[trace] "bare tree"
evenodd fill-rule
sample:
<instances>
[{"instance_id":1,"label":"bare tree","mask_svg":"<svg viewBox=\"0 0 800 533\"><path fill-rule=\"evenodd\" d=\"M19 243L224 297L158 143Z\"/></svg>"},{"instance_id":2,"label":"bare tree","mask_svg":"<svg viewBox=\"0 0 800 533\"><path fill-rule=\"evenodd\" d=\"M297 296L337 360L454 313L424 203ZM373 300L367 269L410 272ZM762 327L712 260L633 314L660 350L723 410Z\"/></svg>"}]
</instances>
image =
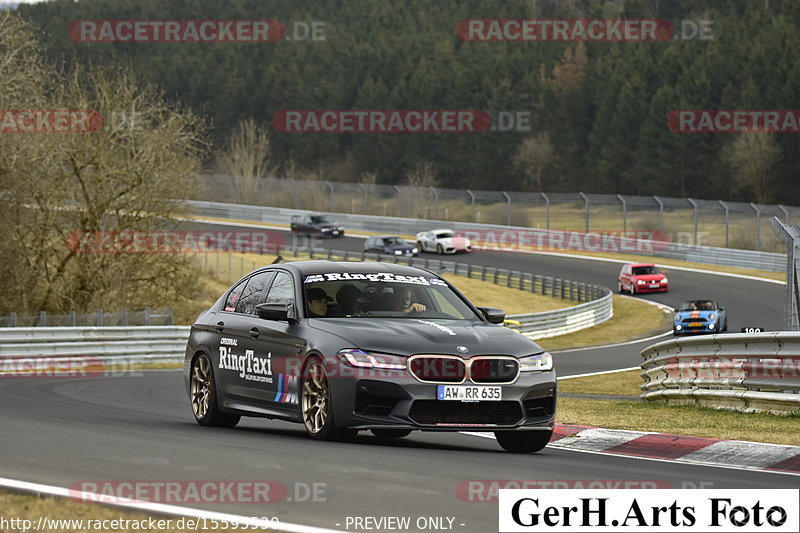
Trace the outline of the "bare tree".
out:
<instances>
[{"instance_id":1,"label":"bare tree","mask_svg":"<svg viewBox=\"0 0 800 533\"><path fill-rule=\"evenodd\" d=\"M520 145L514 157L514 165L525 177L526 183L526 189L534 191L543 191L543 180L544 172L554 156L554 150L548 133L544 132L532 137L525 138Z\"/></svg>"},{"instance_id":2,"label":"bare tree","mask_svg":"<svg viewBox=\"0 0 800 533\"><path fill-rule=\"evenodd\" d=\"M86 247L74 246L73 235L103 235L111 239L125 231L148 232L174 228L188 211L184 199L196 186L195 175L207 147L203 141L203 124L199 118L167 103L155 89L141 84L128 70L84 69L74 64L69 75L42 66L31 30L7 13L0 20L0 84L12 80L28 89L15 97L12 109L59 109L99 111L106 120L97 131L78 131L70 133L15 133L0 135L0 172L4 201L0 203L0 251L4 258L0 271L4 281L0 294L0 311L26 312L106 309L171 304L192 297L197 277L187 258L167 254L129 253L81 253L96 250L97 241ZM111 120L115 117L147 116L147 121ZM0 90L0 102L9 97ZM18 59L28 53L28 61Z\"/></svg>"},{"instance_id":3,"label":"bare tree","mask_svg":"<svg viewBox=\"0 0 800 533\"><path fill-rule=\"evenodd\" d=\"M723 149L722 158L729 165L735 178L734 189L750 191L754 196L756 203L766 204L771 198L771 171L775 165L781 158L781 151L775 140L774 135L768 132L745 132L739 134L728 144Z\"/></svg>"},{"instance_id":4,"label":"bare tree","mask_svg":"<svg viewBox=\"0 0 800 533\"><path fill-rule=\"evenodd\" d=\"M222 173L232 176L238 203L252 203L259 192L259 179L265 177L271 172L270 159L271 152L269 134L267 128L256 123L253 119L248 118L239 122L228 140L225 148L218 161L218 168Z\"/></svg>"},{"instance_id":5,"label":"bare tree","mask_svg":"<svg viewBox=\"0 0 800 533\"><path fill-rule=\"evenodd\" d=\"M412 169L405 173L408 185L411 187L411 199L414 210L414 216L419 218L420 214L419 208L421 203L419 197L426 198L427 196L426 188L436 186L438 174L432 161L427 161L418 164Z\"/></svg>"}]
</instances>

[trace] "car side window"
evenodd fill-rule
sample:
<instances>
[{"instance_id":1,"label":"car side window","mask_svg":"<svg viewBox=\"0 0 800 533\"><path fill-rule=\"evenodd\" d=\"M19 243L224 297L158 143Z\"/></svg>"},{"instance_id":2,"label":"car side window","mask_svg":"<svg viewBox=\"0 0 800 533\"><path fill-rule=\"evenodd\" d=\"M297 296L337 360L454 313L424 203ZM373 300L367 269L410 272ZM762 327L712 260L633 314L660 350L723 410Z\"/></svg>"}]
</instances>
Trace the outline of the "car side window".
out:
<instances>
[{"instance_id":1,"label":"car side window","mask_svg":"<svg viewBox=\"0 0 800 533\"><path fill-rule=\"evenodd\" d=\"M291 276L284 272L278 272L269 290L265 303L278 304L294 303L295 297L293 282Z\"/></svg>"},{"instance_id":2,"label":"car side window","mask_svg":"<svg viewBox=\"0 0 800 533\"><path fill-rule=\"evenodd\" d=\"M248 280L244 280L234 287L229 293L223 306L223 311L228 312L234 312L239 301L241 295L243 291Z\"/></svg>"},{"instance_id":3,"label":"car side window","mask_svg":"<svg viewBox=\"0 0 800 533\"><path fill-rule=\"evenodd\" d=\"M235 308L235 312L254 315L256 310L256 306L264 297L267 286L273 275L273 272L265 271L252 276L248 281L243 291Z\"/></svg>"}]
</instances>

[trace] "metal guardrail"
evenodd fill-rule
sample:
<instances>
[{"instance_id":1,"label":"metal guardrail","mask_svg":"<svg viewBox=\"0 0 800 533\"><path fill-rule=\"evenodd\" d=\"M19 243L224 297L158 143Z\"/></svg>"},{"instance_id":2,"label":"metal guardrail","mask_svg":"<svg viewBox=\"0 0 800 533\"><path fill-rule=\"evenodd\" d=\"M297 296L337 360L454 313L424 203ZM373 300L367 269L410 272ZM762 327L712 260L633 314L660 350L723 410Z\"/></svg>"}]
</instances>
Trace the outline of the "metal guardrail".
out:
<instances>
[{"instance_id":1,"label":"metal guardrail","mask_svg":"<svg viewBox=\"0 0 800 533\"><path fill-rule=\"evenodd\" d=\"M302 253L311 259L342 260L369 260L399 263L440 272L450 272L454 274L489 282L499 285L520 290L584 303L558 310L527 314L511 315L507 317L510 321L519 322L511 327L531 339L538 339L556 336L585 329L609 320L613 315L612 291L606 287L549 276L498 268L427 257L405 257L373 253L341 251L326 249L318 250L294 247L286 249L296 255Z\"/></svg>"},{"instance_id":2,"label":"metal guardrail","mask_svg":"<svg viewBox=\"0 0 800 533\"><path fill-rule=\"evenodd\" d=\"M677 339L656 344L642 351L643 399L682 403L695 403L714 407L750 412L770 412L783 413L800 411L800 332L769 332L753 334L725 334Z\"/></svg>"},{"instance_id":3,"label":"metal guardrail","mask_svg":"<svg viewBox=\"0 0 800 533\"><path fill-rule=\"evenodd\" d=\"M600 236L587 244L586 233L461 222L348 214L344 213L329 213L348 230L410 235L433 228L444 227L463 233L480 247L535 250L553 248L552 243L558 249L595 252L601 251L660 257L697 263L780 272L786 269L786 254L763 252L636 239L623 237L604 238ZM292 215L308 213L304 210L200 201L192 201L188 203L199 216L255 221L272 224L288 225Z\"/></svg>"},{"instance_id":4,"label":"metal guardrail","mask_svg":"<svg viewBox=\"0 0 800 533\"><path fill-rule=\"evenodd\" d=\"M135 326L131 327L46 327L0 328L0 375L46 375L52 373L63 373L69 375L82 375L102 372L106 365L116 368L142 363L173 363L182 361L190 328L186 326ZM523 334L534 339L557 335L586 328L609 319L613 312L610 288L534 274L436 259L408 258L326 250L316 252L308 250L310 258L343 259L373 259L403 263L439 271L447 271L522 290L583 302L579 305L554 311L508 317L521 322L517 329Z\"/></svg>"},{"instance_id":5,"label":"metal guardrail","mask_svg":"<svg viewBox=\"0 0 800 533\"><path fill-rule=\"evenodd\" d=\"M82 367L74 366L76 362L120 365L125 366L137 363L169 363L182 361L189 333L189 326L134 326L130 327L44 327L0 328L0 375L30 372L45 372L49 369L61 369L69 373Z\"/></svg>"}]
</instances>

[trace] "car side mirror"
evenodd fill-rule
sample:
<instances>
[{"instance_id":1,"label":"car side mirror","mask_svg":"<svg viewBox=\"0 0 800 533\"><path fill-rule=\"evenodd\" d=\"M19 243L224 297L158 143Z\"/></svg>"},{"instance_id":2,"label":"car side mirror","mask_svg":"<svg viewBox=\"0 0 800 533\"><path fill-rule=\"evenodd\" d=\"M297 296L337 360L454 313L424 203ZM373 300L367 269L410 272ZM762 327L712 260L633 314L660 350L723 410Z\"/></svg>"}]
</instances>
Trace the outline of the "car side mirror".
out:
<instances>
[{"instance_id":1,"label":"car side mirror","mask_svg":"<svg viewBox=\"0 0 800 533\"><path fill-rule=\"evenodd\" d=\"M280 304L264 303L256 305L256 311L259 318L267 320L273 320L295 322L295 315L293 311L293 307L291 303Z\"/></svg>"},{"instance_id":2,"label":"car side mirror","mask_svg":"<svg viewBox=\"0 0 800 533\"><path fill-rule=\"evenodd\" d=\"M488 307L478 307L488 322L495 324L502 324L505 319L505 311L501 309Z\"/></svg>"}]
</instances>

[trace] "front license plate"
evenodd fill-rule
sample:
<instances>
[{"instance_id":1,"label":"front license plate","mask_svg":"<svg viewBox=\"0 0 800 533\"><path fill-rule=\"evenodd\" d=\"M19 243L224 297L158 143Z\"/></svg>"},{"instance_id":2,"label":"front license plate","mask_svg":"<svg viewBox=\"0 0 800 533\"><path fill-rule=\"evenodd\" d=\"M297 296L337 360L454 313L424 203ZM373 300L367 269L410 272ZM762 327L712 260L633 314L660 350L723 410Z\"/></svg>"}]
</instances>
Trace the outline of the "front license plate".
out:
<instances>
[{"instance_id":1,"label":"front license plate","mask_svg":"<svg viewBox=\"0 0 800 533\"><path fill-rule=\"evenodd\" d=\"M700 322L690 322L689 325L689 327L701 327L704 325Z\"/></svg>"},{"instance_id":2,"label":"front license plate","mask_svg":"<svg viewBox=\"0 0 800 533\"><path fill-rule=\"evenodd\" d=\"M498 386L482 386L460 385L437 385L437 400L444 400L467 401L500 401L502 398L502 387Z\"/></svg>"},{"instance_id":3,"label":"front license plate","mask_svg":"<svg viewBox=\"0 0 800 533\"><path fill-rule=\"evenodd\" d=\"M650 283L649 288L657 288L660 286L657 284L651 284Z\"/></svg>"}]
</instances>

